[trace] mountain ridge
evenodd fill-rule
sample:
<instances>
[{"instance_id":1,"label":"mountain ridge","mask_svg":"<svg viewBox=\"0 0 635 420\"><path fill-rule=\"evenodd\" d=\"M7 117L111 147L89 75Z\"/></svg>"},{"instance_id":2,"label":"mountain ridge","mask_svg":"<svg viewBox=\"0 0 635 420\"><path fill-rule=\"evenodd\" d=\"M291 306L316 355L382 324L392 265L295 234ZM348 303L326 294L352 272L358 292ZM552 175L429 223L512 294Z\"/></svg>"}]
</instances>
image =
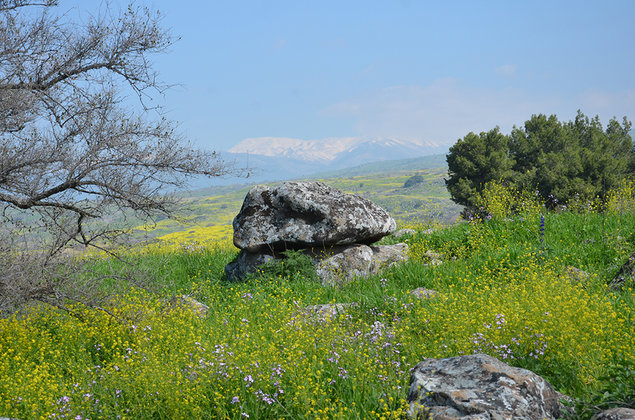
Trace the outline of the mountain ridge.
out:
<instances>
[{"instance_id":1,"label":"mountain ridge","mask_svg":"<svg viewBox=\"0 0 635 420\"><path fill-rule=\"evenodd\" d=\"M258 138L247 138L228 150L232 154L245 154L272 157L284 157L306 162L327 163L359 154L361 150L363 152L390 151L391 156L408 157L413 157L412 153L419 155L431 154L441 147L435 143L407 140L392 138L335 137L313 140L305 140L282 137L260 137Z\"/></svg>"},{"instance_id":2,"label":"mountain ridge","mask_svg":"<svg viewBox=\"0 0 635 420\"><path fill-rule=\"evenodd\" d=\"M331 138L316 140L302 140L290 138L264 137L246 139L223 154L223 158L235 167L244 169L250 173L250 182L276 181L306 177L314 174L334 171L377 162L415 158L446 153L448 148L431 143L416 142L391 138L367 138L353 137Z\"/></svg>"}]
</instances>

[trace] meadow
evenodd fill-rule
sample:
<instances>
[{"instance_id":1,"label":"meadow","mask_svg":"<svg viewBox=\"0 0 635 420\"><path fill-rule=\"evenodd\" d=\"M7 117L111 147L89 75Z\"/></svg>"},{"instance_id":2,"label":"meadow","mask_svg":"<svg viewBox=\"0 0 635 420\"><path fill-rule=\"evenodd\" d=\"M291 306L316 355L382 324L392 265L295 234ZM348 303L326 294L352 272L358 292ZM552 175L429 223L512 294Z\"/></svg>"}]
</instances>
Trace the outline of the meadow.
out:
<instances>
[{"instance_id":1,"label":"meadow","mask_svg":"<svg viewBox=\"0 0 635 420\"><path fill-rule=\"evenodd\" d=\"M446 225L429 222L401 222L416 231L404 239L410 245L410 261L338 288L326 288L312 280L310 263L298 255L241 283L226 282L222 268L238 253L227 237L205 240L206 232L193 241L178 239L129 250L129 258L153 276L153 288L146 290L115 283L104 285L114 296L99 309L73 305L71 314L40 305L0 320L0 416L19 418L167 418L245 418L340 419L403 418L410 370L420 360L484 352L515 366L531 369L551 382L557 390L574 398L578 418L588 418L601 407L635 404L635 335L633 283L615 291L607 285L635 249L635 185L630 183L604 203L602 213L586 203L573 203L548 212L537 197L492 186L481 199L490 211L485 219ZM311 304L352 303L338 316L316 316L304 309ZM117 266L118 261L93 255L89 261L96 272ZM181 297L188 296L210 306L204 317ZM410 292L419 286L439 292L435 297L419 299ZM427 265L425 253L430 249L443 255L442 265ZM405 238L386 237L382 243L395 243ZM571 267L582 270L589 275L579 275ZM350 188L365 181L352 180Z\"/></svg>"}]
</instances>

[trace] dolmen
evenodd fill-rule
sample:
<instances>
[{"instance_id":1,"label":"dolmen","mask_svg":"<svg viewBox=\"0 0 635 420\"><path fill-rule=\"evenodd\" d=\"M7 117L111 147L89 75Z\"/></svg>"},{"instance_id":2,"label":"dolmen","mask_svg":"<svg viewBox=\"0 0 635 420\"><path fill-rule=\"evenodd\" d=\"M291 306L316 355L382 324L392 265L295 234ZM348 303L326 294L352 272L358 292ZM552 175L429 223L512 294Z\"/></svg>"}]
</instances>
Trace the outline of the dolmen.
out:
<instances>
[{"instance_id":1,"label":"dolmen","mask_svg":"<svg viewBox=\"0 0 635 420\"><path fill-rule=\"evenodd\" d=\"M388 212L365 198L352 194L347 194L323 182L286 182L276 187L261 185L253 187L247 194L240 211L233 221L234 245L241 250L236 260L224 267L229 280L238 280L256 271L258 266L274 259L284 258L283 252L289 250L301 250L312 258L319 276L323 284L334 285L345 283L355 277L366 276L385 266L407 259L407 244L373 246L375 242L395 231L397 223Z\"/></svg>"}]
</instances>

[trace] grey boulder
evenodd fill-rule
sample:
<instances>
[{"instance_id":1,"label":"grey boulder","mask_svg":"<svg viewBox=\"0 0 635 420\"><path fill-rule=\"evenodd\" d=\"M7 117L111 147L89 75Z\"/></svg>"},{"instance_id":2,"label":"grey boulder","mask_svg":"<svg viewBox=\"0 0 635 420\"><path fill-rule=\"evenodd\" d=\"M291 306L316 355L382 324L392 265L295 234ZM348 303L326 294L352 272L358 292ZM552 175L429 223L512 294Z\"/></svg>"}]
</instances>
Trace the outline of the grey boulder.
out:
<instances>
[{"instance_id":1,"label":"grey boulder","mask_svg":"<svg viewBox=\"0 0 635 420\"><path fill-rule=\"evenodd\" d=\"M484 354L478 354L442 359L427 359L420 363L412 370L408 400L410 406L408 414L412 418L457 419L556 419L563 415L563 408L558 400L566 397L554 390L545 379L528 370L509 366L495 358Z\"/></svg>"},{"instance_id":2,"label":"grey boulder","mask_svg":"<svg viewBox=\"0 0 635 420\"><path fill-rule=\"evenodd\" d=\"M603 411L594 416L591 420L635 420L635 409L630 408L618 407L619 408L614 408Z\"/></svg>"},{"instance_id":3,"label":"grey boulder","mask_svg":"<svg viewBox=\"0 0 635 420\"><path fill-rule=\"evenodd\" d=\"M274 259L273 255L266 253L252 253L245 251L240 251L236 259L225 266L225 271L226 275L229 280L239 280L243 278L247 275L256 272L258 267Z\"/></svg>"},{"instance_id":4,"label":"grey boulder","mask_svg":"<svg viewBox=\"0 0 635 420\"><path fill-rule=\"evenodd\" d=\"M357 244L345 246L335 247L325 253L313 253L316 266L316 272L323 285L334 286L341 286L356 278L369 276L378 272L385 267L408 260L408 244L402 244L370 246Z\"/></svg>"},{"instance_id":5,"label":"grey boulder","mask_svg":"<svg viewBox=\"0 0 635 420\"><path fill-rule=\"evenodd\" d=\"M347 310L356 305L352 303L332 303L330 304L325 304L311 305L304 308L304 311L309 317L319 321L330 321L335 319L341 314L345 314Z\"/></svg>"},{"instance_id":6,"label":"grey boulder","mask_svg":"<svg viewBox=\"0 0 635 420\"><path fill-rule=\"evenodd\" d=\"M235 247L253 253L266 250L270 251L354 244L370 244L393 232L396 228L396 223L388 212L368 200L358 196L344 193L321 182L286 182L276 188L261 185L253 187L248 193L241 209L233 221Z\"/></svg>"},{"instance_id":7,"label":"grey boulder","mask_svg":"<svg viewBox=\"0 0 635 420\"><path fill-rule=\"evenodd\" d=\"M352 280L357 277L366 277L370 272L373 259L373 252L370 246L364 245L351 245L349 246L335 248L332 254L319 259L316 265L316 272L323 285L337 286L342 285Z\"/></svg>"}]
</instances>

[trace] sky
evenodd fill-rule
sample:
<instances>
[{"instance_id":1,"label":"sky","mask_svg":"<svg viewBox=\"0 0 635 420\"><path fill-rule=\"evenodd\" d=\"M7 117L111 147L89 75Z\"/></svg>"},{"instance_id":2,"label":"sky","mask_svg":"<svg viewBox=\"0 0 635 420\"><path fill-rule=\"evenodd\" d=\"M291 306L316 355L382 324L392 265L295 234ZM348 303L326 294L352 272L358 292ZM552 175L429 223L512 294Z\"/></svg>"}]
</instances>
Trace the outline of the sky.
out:
<instances>
[{"instance_id":1,"label":"sky","mask_svg":"<svg viewBox=\"0 0 635 420\"><path fill-rule=\"evenodd\" d=\"M611 117L635 119L635 1L438 1L393 0L247 1L243 0L205 1L143 0L135 2L161 11L164 26L180 39L168 53L154 58L154 66L165 82L176 84L162 99L168 117L179 122L180 131L197 146L223 152L246 138L281 137L309 140L343 137L397 138L448 147L470 132L481 132L499 126L504 133L522 124L534 114L556 114L561 121L573 119L578 109L588 116L598 115L605 125ZM102 0L60 0L61 8L72 6L96 12ZM127 7L128 1L112 0L110 8Z\"/></svg>"}]
</instances>

